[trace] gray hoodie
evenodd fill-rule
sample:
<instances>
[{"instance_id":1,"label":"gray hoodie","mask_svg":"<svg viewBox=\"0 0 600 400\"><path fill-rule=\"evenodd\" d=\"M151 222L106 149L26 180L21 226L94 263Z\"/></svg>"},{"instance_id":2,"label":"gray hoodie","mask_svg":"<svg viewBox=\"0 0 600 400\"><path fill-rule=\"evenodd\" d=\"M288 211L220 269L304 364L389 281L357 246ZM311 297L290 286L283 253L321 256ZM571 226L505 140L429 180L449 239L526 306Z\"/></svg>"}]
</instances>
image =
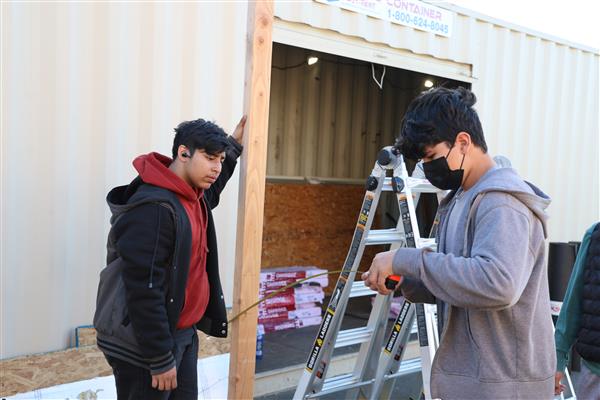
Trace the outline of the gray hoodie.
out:
<instances>
[{"instance_id":1,"label":"gray hoodie","mask_svg":"<svg viewBox=\"0 0 600 400\"><path fill-rule=\"evenodd\" d=\"M545 210L550 202L550 198L534 186L522 180L512 168L492 168L470 190L458 194L452 193L440 204L440 227L438 231L438 252L421 249L402 248L397 251L393 264L394 272L408 278L402 286L403 293L410 301L446 303L438 312L445 321L440 343L432 365L431 390L433 398L453 399L553 399L555 364L553 335L545 254L546 218Z\"/></svg>"}]
</instances>

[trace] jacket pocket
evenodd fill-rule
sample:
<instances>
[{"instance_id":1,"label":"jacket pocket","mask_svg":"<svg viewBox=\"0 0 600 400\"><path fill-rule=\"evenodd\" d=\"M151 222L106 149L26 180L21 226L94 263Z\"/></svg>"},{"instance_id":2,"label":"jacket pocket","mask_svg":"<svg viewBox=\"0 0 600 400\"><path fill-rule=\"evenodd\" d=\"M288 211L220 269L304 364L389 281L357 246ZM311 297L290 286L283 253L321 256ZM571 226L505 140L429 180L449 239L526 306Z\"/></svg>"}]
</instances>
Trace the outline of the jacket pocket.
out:
<instances>
[{"instance_id":1,"label":"jacket pocket","mask_svg":"<svg viewBox=\"0 0 600 400\"><path fill-rule=\"evenodd\" d=\"M480 356L479 351L475 343L470 336L467 317L466 310L459 308L453 307L442 336L439 349L436 353L432 370L439 370L444 374L466 376L474 378L478 376L480 361Z\"/></svg>"},{"instance_id":2,"label":"jacket pocket","mask_svg":"<svg viewBox=\"0 0 600 400\"><path fill-rule=\"evenodd\" d=\"M125 343L129 344L131 348L137 349L139 347L132 324L130 322L129 314L126 299L126 295L125 286L122 278L120 278L117 283L118 288L115 295L112 310L111 327L112 335Z\"/></svg>"},{"instance_id":3,"label":"jacket pocket","mask_svg":"<svg viewBox=\"0 0 600 400\"><path fill-rule=\"evenodd\" d=\"M117 258L112 262L101 272L97 300L97 304L94 319L94 325L98 332L119 339L121 343L128 343L130 348L135 349L139 348L132 325L130 322L126 298L125 285L122 276L122 265L121 258Z\"/></svg>"},{"instance_id":4,"label":"jacket pocket","mask_svg":"<svg viewBox=\"0 0 600 400\"><path fill-rule=\"evenodd\" d=\"M116 300L119 296L119 291L124 291L121 275L121 259L117 258L111 262L108 266L101 271L96 302L96 308L93 321L95 329L100 332L108 335L112 335L114 330L114 313Z\"/></svg>"},{"instance_id":5,"label":"jacket pocket","mask_svg":"<svg viewBox=\"0 0 600 400\"><path fill-rule=\"evenodd\" d=\"M517 365L518 349L516 329L512 309L499 311L466 310L468 330L471 339L477 347L480 358L480 365L478 377L481 381L490 382L506 382L517 378Z\"/></svg>"}]
</instances>

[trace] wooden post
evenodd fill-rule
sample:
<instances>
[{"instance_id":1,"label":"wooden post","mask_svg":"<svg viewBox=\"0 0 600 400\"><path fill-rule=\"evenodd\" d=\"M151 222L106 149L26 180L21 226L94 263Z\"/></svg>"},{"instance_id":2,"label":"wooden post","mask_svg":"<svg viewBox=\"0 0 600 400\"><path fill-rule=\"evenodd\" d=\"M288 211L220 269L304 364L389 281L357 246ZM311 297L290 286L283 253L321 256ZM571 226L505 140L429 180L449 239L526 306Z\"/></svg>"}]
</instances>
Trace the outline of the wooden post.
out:
<instances>
[{"instance_id":1,"label":"wooden post","mask_svg":"<svg viewBox=\"0 0 600 400\"><path fill-rule=\"evenodd\" d=\"M272 48L273 0L248 1L248 31L244 111L248 117L244 138L244 151L241 159L240 182L233 298L233 315L236 315L257 300L261 257L268 132L270 83ZM230 328L231 340L228 399L252 399L255 368L257 309L254 308L233 322Z\"/></svg>"}]
</instances>

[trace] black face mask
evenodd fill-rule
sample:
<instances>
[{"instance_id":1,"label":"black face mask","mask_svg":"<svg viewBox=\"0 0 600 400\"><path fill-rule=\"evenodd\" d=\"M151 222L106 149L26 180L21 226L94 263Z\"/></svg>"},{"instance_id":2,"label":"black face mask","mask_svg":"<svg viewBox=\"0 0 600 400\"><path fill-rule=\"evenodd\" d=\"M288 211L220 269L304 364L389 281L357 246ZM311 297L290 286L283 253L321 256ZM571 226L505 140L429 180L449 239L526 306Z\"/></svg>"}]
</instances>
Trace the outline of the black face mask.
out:
<instances>
[{"instance_id":1,"label":"black face mask","mask_svg":"<svg viewBox=\"0 0 600 400\"><path fill-rule=\"evenodd\" d=\"M462 166L464 162L464 154L459 170L451 170L447 162L447 157L450 153L453 147L452 147L446 156L438 158L429 162L423 163L423 170L426 177L432 185L442 190L456 190L461 186L464 173Z\"/></svg>"}]
</instances>

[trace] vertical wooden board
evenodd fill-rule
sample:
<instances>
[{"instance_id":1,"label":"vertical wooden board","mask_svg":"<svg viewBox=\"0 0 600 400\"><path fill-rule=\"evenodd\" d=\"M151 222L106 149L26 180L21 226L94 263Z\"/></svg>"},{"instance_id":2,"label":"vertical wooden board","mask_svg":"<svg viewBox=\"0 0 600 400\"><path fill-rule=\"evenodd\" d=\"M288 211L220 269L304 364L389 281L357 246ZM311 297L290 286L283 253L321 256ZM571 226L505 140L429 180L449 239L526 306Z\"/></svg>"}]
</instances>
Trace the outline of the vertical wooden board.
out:
<instances>
[{"instance_id":1,"label":"vertical wooden board","mask_svg":"<svg viewBox=\"0 0 600 400\"><path fill-rule=\"evenodd\" d=\"M237 315L258 300L258 290L261 255L266 165L268 137L269 103L272 48L273 5L271 0L248 2L248 30L245 96L244 109L248 119L243 140L244 152L241 160L239 202L237 227L233 301L233 314ZM253 395L253 387L255 367L257 308L253 308L232 322L230 328L231 346L229 373L228 399L251 399Z\"/></svg>"},{"instance_id":2,"label":"vertical wooden board","mask_svg":"<svg viewBox=\"0 0 600 400\"><path fill-rule=\"evenodd\" d=\"M320 61L315 64L306 67L303 79L304 94L303 98L301 126L301 134L300 175L305 176L316 176L316 170L317 159L319 114L320 104L320 77L323 61ZM312 52L307 52L305 58L314 53Z\"/></svg>"},{"instance_id":3,"label":"vertical wooden board","mask_svg":"<svg viewBox=\"0 0 600 400\"><path fill-rule=\"evenodd\" d=\"M353 98L351 128L351 142L350 175L351 178L360 179L366 178L365 172L365 167L367 135L367 119L368 107L367 103L368 95L368 79L371 79L365 66L361 65L354 66L354 87L352 97Z\"/></svg>"},{"instance_id":4,"label":"vertical wooden board","mask_svg":"<svg viewBox=\"0 0 600 400\"><path fill-rule=\"evenodd\" d=\"M341 178L345 178L349 176L350 159L350 134L352 106L353 74L353 66L344 64L338 65L337 84L337 88L335 101L336 105L336 125L334 142L333 161L333 177Z\"/></svg>"},{"instance_id":5,"label":"vertical wooden board","mask_svg":"<svg viewBox=\"0 0 600 400\"><path fill-rule=\"evenodd\" d=\"M336 123L335 114L335 106L337 87L337 64L329 61L323 61L321 68L321 81L319 94L320 104L318 143L317 175L322 176L329 177L333 176L333 147Z\"/></svg>"},{"instance_id":6,"label":"vertical wooden board","mask_svg":"<svg viewBox=\"0 0 600 400\"><path fill-rule=\"evenodd\" d=\"M284 108L286 88L285 83L285 69L281 69L286 67L286 55L288 47L274 42L273 47L273 64L271 80L270 102L269 113L269 123L267 171L267 175L281 175L283 170L282 161L282 148Z\"/></svg>"},{"instance_id":7,"label":"vertical wooden board","mask_svg":"<svg viewBox=\"0 0 600 400\"><path fill-rule=\"evenodd\" d=\"M381 105L383 93L381 89L375 83L371 77L368 81L367 128L367 139L365 155L365 176L369 173L375 162L377 153L380 149L379 147L382 125L382 112Z\"/></svg>"},{"instance_id":8,"label":"vertical wooden board","mask_svg":"<svg viewBox=\"0 0 600 400\"><path fill-rule=\"evenodd\" d=\"M302 115L303 77L307 66L303 48L289 47L286 63L290 67L294 67L286 69L286 92L284 108L284 114L283 153L283 175L290 176L299 176L299 158L300 131Z\"/></svg>"}]
</instances>

